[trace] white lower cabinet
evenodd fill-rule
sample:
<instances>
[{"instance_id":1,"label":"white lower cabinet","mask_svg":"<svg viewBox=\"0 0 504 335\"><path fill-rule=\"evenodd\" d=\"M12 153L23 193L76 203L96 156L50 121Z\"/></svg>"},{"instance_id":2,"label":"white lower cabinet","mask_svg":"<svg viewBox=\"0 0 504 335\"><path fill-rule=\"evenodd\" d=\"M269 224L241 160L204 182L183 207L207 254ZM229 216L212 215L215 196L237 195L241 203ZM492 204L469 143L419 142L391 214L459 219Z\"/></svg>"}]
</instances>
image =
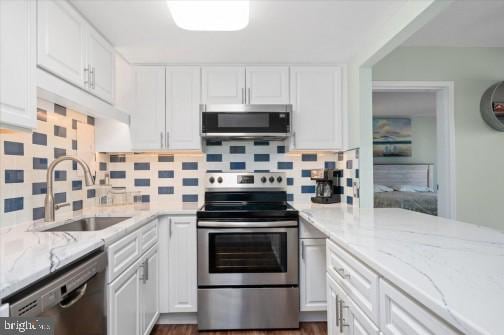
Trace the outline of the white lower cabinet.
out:
<instances>
[{"instance_id":1,"label":"white lower cabinet","mask_svg":"<svg viewBox=\"0 0 504 335\"><path fill-rule=\"evenodd\" d=\"M354 256L332 241L327 240L327 318L329 335L347 334L351 335L372 334L397 335L424 335L428 334L443 335L450 335L461 334L433 313L417 302L384 278L380 276Z\"/></svg>"},{"instance_id":2,"label":"white lower cabinet","mask_svg":"<svg viewBox=\"0 0 504 335\"><path fill-rule=\"evenodd\" d=\"M196 218L192 216L169 217L167 216L160 219L160 298L160 307L161 313L197 312L197 261Z\"/></svg>"},{"instance_id":3,"label":"white lower cabinet","mask_svg":"<svg viewBox=\"0 0 504 335\"><path fill-rule=\"evenodd\" d=\"M338 285L330 275L327 275L327 288L328 310L328 334L333 335L337 334L354 335L362 335L381 334L378 328L346 294L344 290Z\"/></svg>"},{"instance_id":4,"label":"white lower cabinet","mask_svg":"<svg viewBox=\"0 0 504 335\"><path fill-rule=\"evenodd\" d=\"M380 280L380 322L383 333L387 335L408 335L437 334L448 335L461 334L453 329L430 312L384 280Z\"/></svg>"},{"instance_id":5,"label":"white lower cabinet","mask_svg":"<svg viewBox=\"0 0 504 335\"><path fill-rule=\"evenodd\" d=\"M302 312L307 311L325 311L327 302L325 281L326 271L326 243L325 239L310 239L300 239L300 309Z\"/></svg>"},{"instance_id":6,"label":"white lower cabinet","mask_svg":"<svg viewBox=\"0 0 504 335\"><path fill-rule=\"evenodd\" d=\"M119 267L108 267L107 302L107 327L109 335L146 335L150 333L159 316L159 248L157 242L148 250L134 258L129 257L133 254L127 246L133 246L135 250L143 250L143 244L151 243L152 239L142 241L141 236L149 236L153 229L157 233L157 218L141 228L124 237L106 249L110 259L127 262L127 266L118 274Z\"/></svg>"},{"instance_id":7,"label":"white lower cabinet","mask_svg":"<svg viewBox=\"0 0 504 335\"><path fill-rule=\"evenodd\" d=\"M140 268L141 260L139 259L111 283L108 287L108 333L114 335L139 335L140 325L140 312L141 308L140 287L140 282L141 270Z\"/></svg>"},{"instance_id":8,"label":"white lower cabinet","mask_svg":"<svg viewBox=\"0 0 504 335\"><path fill-rule=\"evenodd\" d=\"M140 288L141 294L141 334L144 335L148 335L154 326L159 316L159 257L158 246L156 245L145 254L143 264Z\"/></svg>"}]
</instances>

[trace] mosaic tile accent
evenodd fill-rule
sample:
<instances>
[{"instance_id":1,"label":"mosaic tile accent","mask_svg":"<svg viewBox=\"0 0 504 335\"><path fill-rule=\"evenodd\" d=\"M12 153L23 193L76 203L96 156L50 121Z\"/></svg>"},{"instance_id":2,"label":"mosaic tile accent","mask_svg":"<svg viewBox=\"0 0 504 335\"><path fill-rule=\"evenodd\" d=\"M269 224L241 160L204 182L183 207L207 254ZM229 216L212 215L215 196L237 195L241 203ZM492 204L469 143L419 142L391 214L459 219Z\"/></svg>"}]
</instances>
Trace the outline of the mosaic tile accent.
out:
<instances>
[{"instance_id":1,"label":"mosaic tile accent","mask_svg":"<svg viewBox=\"0 0 504 335\"><path fill-rule=\"evenodd\" d=\"M343 160L337 162L342 164L343 173L342 186L343 190L342 202L350 205L358 207L359 205L360 186L359 181L359 172L358 161L359 149L353 149L343 153Z\"/></svg>"},{"instance_id":2,"label":"mosaic tile accent","mask_svg":"<svg viewBox=\"0 0 504 335\"><path fill-rule=\"evenodd\" d=\"M41 219L44 217L44 199L47 191L46 178L46 172L48 165L56 157L66 154L77 156L86 160L94 173L96 169L95 153L80 151L77 144L81 141L87 143L91 140L94 144L94 129L88 126L84 128L78 126L87 123L87 116L39 98L37 105L37 121L36 128L32 132L0 131L0 227ZM57 218L60 213L67 213L95 204L95 199L87 196L93 194L94 189L85 187L82 181L82 172L79 168L73 171L71 162L62 162L57 168L54 175L55 200L59 203L69 202L72 206L63 207L56 212Z\"/></svg>"}]
</instances>

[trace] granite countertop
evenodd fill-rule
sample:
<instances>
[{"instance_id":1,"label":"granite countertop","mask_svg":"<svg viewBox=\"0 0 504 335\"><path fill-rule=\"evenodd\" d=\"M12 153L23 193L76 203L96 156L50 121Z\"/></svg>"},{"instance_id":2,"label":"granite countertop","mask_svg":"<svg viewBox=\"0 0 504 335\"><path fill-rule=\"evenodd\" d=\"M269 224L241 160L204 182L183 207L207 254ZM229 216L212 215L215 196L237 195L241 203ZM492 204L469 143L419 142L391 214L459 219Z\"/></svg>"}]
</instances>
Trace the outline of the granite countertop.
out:
<instances>
[{"instance_id":1,"label":"granite countertop","mask_svg":"<svg viewBox=\"0 0 504 335\"><path fill-rule=\"evenodd\" d=\"M199 207L199 204L189 203L162 204L152 203L133 206L123 206L97 207L81 211L78 215L58 215L55 223L46 223L42 220L0 229L0 299L5 297L29 285L87 254L97 249L107 246L140 227L160 215L194 215ZM39 230L48 229L60 225L71 219L90 216L118 216L131 218L103 230L88 232L44 232Z\"/></svg>"},{"instance_id":2,"label":"granite countertop","mask_svg":"<svg viewBox=\"0 0 504 335\"><path fill-rule=\"evenodd\" d=\"M381 275L389 280L465 334L504 334L504 322L501 314L504 309L504 232L477 225L469 224L399 209L365 209L337 207L300 209L300 216Z\"/></svg>"}]
</instances>

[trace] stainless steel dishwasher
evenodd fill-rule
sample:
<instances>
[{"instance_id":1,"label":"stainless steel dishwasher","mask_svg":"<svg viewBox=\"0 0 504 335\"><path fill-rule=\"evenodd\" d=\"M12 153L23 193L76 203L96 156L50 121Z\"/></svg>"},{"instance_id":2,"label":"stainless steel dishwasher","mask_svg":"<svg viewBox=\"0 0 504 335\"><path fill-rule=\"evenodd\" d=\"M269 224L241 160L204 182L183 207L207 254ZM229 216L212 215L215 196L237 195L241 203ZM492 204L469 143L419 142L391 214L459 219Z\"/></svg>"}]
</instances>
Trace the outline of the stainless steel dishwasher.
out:
<instances>
[{"instance_id":1,"label":"stainless steel dishwasher","mask_svg":"<svg viewBox=\"0 0 504 335\"><path fill-rule=\"evenodd\" d=\"M107 333L107 323L105 289L106 254L102 251L85 257L85 258L51 275L47 278L4 300L10 303L10 317L48 317L54 320L55 335L102 335Z\"/></svg>"}]
</instances>

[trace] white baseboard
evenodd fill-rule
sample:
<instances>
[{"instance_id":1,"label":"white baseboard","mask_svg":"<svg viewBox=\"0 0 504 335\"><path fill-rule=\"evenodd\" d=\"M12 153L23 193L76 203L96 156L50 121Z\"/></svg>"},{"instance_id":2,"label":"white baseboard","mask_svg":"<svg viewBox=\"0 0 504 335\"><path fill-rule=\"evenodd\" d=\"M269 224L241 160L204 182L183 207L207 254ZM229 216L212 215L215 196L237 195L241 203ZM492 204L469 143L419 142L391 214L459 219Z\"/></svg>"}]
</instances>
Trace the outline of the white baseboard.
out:
<instances>
[{"instance_id":1,"label":"white baseboard","mask_svg":"<svg viewBox=\"0 0 504 335\"><path fill-rule=\"evenodd\" d=\"M300 312L300 322L326 322L327 320L327 312L325 311L317 311L315 312Z\"/></svg>"},{"instance_id":2,"label":"white baseboard","mask_svg":"<svg viewBox=\"0 0 504 335\"><path fill-rule=\"evenodd\" d=\"M157 322L157 324L197 324L197 313L162 313L159 318Z\"/></svg>"}]
</instances>

